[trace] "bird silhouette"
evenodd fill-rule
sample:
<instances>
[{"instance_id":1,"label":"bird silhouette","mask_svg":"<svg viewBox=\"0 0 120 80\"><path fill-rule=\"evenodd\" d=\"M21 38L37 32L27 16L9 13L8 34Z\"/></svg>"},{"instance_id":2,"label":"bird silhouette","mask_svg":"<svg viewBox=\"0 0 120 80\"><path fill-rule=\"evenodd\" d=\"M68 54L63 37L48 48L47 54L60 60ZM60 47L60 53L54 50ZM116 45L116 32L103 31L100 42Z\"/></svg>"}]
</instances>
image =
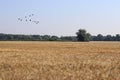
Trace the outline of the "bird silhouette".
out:
<instances>
[{"instance_id":1,"label":"bird silhouette","mask_svg":"<svg viewBox=\"0 0 120 80\"><path fill-rule=\"evenodd\" d=\"M31 15L34 16L34 14Z\"/></svg>"},{"instance_id":2,"label":"bird silhouette","mask_svg":"<svg viewBox=\"0 0 120 80\"><path fill-rule=\"evenodd\" d=\"M28 14L30 15L26 15L24 18L20 18L19 16L18 20L20 21L24 21L29 22L27 21L32 22L34 23L37 24L40 22L36 20L34 20L34 16L33 18L34 14ZM31 18L32 18L32 19L31 20Z\"/></svg>"},{"instance_id":3,"label":"bird silhouette","mask_svg":"<svg viewBox=\"0 0 120 80\"><path fill-rule=\"evenodd\" d=\"M20 18L17 19L20 21L22 21L22 19Z\"/></svg>"}]
</instances>

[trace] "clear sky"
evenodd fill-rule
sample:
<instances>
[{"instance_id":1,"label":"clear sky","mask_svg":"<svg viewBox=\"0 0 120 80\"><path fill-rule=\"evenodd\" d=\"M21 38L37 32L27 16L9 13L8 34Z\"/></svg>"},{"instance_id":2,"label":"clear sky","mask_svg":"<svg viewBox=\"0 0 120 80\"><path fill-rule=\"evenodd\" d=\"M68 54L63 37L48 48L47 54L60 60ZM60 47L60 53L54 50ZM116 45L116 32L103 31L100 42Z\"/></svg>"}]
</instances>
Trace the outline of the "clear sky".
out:
<instances>
[{"instance_id":1,"label":"clear sky","mask_svg":"<svg viewBox=\"0 0 120 80\"><path fill-rule=\"evenodd\" d=\"M86 30L93 35L96 35L100 33L104 35L109 34L114 35L118 33L119 35L120 33L120 0L0 0L0 33L20 34L35 34L44 35L44 34L61 36L64 35L64 36L69 35L75 35L76 31L81 28ZM32 13L35 14L34 17L34 19L38 20L41 22L38 24L34 24L30 22L21 21L23 22L21 22L17 20L18 17L22 17L21 18Z\"/></svg>"}]
</instances>

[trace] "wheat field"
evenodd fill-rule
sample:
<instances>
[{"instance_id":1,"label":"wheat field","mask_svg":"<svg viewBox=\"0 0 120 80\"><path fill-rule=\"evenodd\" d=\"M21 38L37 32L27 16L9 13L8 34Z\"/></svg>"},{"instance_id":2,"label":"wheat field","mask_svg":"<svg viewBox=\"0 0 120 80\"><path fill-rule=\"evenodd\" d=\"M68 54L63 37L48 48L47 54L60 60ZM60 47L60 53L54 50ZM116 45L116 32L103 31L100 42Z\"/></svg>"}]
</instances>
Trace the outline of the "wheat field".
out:
<instances>
[{"instance_id":1,"label":"wheat field","mask_svg":"<svg viewBox=\"0 0 120 80\"><path fill-rule=\"evenodd\" d=\"M120 80L120 42L84 42L86 43L78 42L34 42L10 41L1 41L0 44L0 80Z\"/></svg>"}]
</instances>

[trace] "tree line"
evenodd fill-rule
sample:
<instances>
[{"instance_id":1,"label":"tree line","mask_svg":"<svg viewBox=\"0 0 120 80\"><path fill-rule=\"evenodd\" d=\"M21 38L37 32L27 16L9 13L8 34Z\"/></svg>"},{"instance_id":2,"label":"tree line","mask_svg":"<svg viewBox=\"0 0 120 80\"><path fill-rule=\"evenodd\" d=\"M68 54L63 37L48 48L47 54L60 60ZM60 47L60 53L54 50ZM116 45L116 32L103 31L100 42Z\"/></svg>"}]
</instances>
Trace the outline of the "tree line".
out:
<instances>
[{"instance_id":1,"label":"tree line","mask_svg":"<svg viewBox=\"0 0 120 80\"><path fill-rule=\"evenodd\" d=\"M116 34L115 36L109 35L104 36L101 34L96 35L98 36L92 36L91 40L94 41L120 41L120 34Z\"/></svg>"},{"instance_id":2,"label":"tree line","mask_svg":"<svg viewBox=\"0 0 120 80\"><path fill-rule=\"evenodd\" d=\"M6 34L0 33L0 41L77 41L75 36L62 36L60 37L56 36L52 35L54 36L46 35L22 35L18 34L20 35L12 34Z\"/></svg>"},{"instance_id":3,"label":"tree line","mask_svg":"<svg viewBox=\"0 0 120 80\"><path fill-rule=\"evenodd\" d=\"M116 34L115 36L109 35L104 36L101 34L96 35L98 36L94 36L89 33L86 33L88 32L84 29L79 29L77 33L76 31L76 36L63 36L59 37L54 35L53 36L47 35L22 35L10 34L6 34L0 33L0 41L80 41L85 42L88 41L86 42L91 41L120 41L120 34Z\"/></svg>"}]
</instances>

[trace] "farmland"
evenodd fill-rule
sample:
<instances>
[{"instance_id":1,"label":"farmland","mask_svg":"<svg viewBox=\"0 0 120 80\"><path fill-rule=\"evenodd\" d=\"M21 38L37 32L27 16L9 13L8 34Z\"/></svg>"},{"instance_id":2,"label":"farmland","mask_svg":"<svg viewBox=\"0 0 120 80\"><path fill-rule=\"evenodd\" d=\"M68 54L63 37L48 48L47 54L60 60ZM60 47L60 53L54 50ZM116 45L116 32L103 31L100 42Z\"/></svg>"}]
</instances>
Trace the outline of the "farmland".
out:
<instances>
[{"instance_id":1,"label":"farmland","mask_svg":"<svg viewBox=\"0 0 120 80\"><path fill-rule=\"evenodd\" d=\"M120 80L120 42L83 42L85 43L79 42L34 42L30 41L26 42L18 41L1 41L0 44L0 80Z\"/></svg>"}]
</instances>

